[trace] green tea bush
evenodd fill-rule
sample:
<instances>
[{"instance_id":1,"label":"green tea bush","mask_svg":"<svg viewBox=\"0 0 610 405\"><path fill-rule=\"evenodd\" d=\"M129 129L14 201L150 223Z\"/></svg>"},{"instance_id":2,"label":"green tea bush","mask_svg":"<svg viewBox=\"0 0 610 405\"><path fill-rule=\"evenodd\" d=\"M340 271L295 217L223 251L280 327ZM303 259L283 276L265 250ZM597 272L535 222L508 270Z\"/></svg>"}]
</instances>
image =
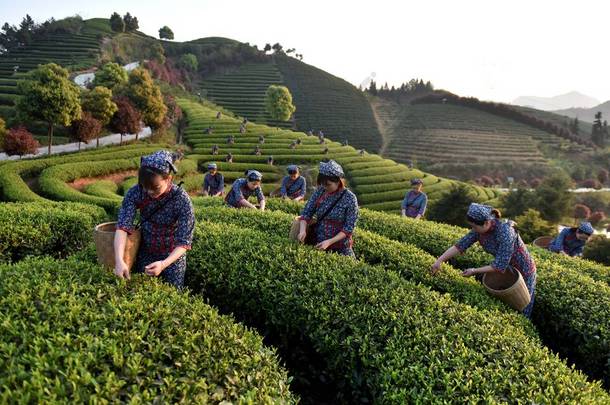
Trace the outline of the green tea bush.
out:
<instances>
[{"instance_id":1,"label":"green tea bush","mask_svg":"<svg viewBox=\"0 0 610 405\"><path fill-rule=\"evenodd\" d=\"M105 213L101 208L82 204L60 203L1 203L0 208L0 262L15 262L29 255L50 255L56 257L65 257L81 249L92 240L92 231L94 226L105 219Z\"/></svg>"},{"instance_id":2,"label":"green tea bush","mask_svg":"<svg viewBox=\"0 0 610 405\"><path fill-rule=\"evenodd\" d=\"M2 316L0 330L0 403L226 403L255 404L295 403L296 399L288 390L289 380L285 371L279 366L274 351L263 346L261 337L225 316L221 316L201 299L150 278L135 275L129 283L121 282L101 267L72 260L60 261L38 259L24 261L17 265L0 266L0 305Z\"/></svg>"},{"instance_id":3,"label":"green tea bush","mask_svg":"<svg viewBox=\"0 0 610 405\"><path fill-rule=\"evenodd\" d=\"M223 310L237 314L249 323L261 327L282 344L281 350L290 353L309 346L322 359L319 372L335 381L338 396L348 402L364 401L389 403L438 402L459 402L606 403L610 398L597 383L588 383L582 374L568 367L548 350L503 319L458 303L426 288L404 280L394 273L337 255L314 251L282 238L225 224L204 223L197 227L196 239L189 257L188 286L197 291L205 291L205 295ZM314 365L301 358L298 367L307 368Z\"/></svg>"}]
</instances>

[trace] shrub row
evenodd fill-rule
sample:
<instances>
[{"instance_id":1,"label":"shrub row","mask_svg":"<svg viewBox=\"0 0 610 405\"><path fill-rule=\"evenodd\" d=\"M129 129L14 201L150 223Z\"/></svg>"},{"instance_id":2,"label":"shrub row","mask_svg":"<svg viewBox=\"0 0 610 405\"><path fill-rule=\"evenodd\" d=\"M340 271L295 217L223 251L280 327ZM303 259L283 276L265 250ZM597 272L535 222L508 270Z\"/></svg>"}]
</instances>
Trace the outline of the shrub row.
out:
<instances>
[{"instance_id":1,"label":"shrub row","mask_svg":"<svg viewBox=\"0 0 610 405\"><path fill-rule=\"evenodd\" d=\"M228 317L222 316L200 299L143 276L134 276L130 283L121 282L110 273L95 265L69 260L36 259L9 266L0 266L0 306L3 316L0 328L0 403L228 403L295 403L296 399L288 390L289 380L286 373L278 364L274 351L263 346L262 339Z\"/></svg>"},{"instance_id":2,"label":"shrub row","mask_svg":"<svg viewBox=\"0 0 610 405\"><path fill-rule=\"evenodd\" d=\"M188 285L194 290L201 291L223 310L232 312L276 337L284 352L291 354L308 347L321 357L320 365L309 364L301 357L297 363L300 368L319 367L321 374L332 379L342 399L349 402L366 401L389 403L440 402L501 402L557 403L566 402L604 403L610 399L598 384L587 383L583 375L569 368L553 354L503 319L455 302L424 287L406 281L394 273L340 256L314 251L278 237L225 224L204 223L198 226L194 245L189 257Z\"/></svg>"},{"instance_id":3,"label":"shrub row","mask_svg":"<svg viewBox=\"0 0 610 405\"><path fill-rule=\"evenodd\" d=\"M50 255L56 257L65 257L79 250L92 240L92 230L95 224L103 221L105 214L101 208L89 205L69 203L1 203L0 208L0 262L15 262L29 255Z\"/></svg>"}]
</instances>

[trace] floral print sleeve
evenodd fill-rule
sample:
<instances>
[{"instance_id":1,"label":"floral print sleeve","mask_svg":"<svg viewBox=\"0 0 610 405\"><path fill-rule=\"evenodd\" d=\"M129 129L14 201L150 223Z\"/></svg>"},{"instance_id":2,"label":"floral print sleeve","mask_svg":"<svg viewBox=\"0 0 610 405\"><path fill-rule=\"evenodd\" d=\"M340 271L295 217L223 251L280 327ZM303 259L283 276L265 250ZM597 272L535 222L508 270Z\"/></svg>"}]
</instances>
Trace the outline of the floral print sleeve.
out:
<instances>
[{"instance_id":1,"label":"floral print sleeve","mask_svg":"<svg viewBox=\"0 0 610 405\"><path fill-rule=\"evenodd\" d=\"M356 196L350 192L346 192L345 198L346 212L345 220L342 231L347 237L351 236L356 226L358 218L359 210Z\"/></svg>"},{"instance_id":2,"label":"floral print sleeve","mask_svg":"<svg viewBox=\"0 0 610 405\"><path fill-rule=\"evenodd\" d=\"M478 238L477 234L475 231L471 230L471 231L459 240L455 245L455 246L460 252L464 252L466 250L476 242L477 242Z\"/></svg>"},{"instance_id":3,"label":"floral print sleeve","mask_svg":"<svg viewBox=\"0 0 610 405\"><path fill-rule=\"evenodd\" d=\"M570 229L571 228L564 228L560 233L551 243L548 248L551 252L559 253L563 251L563 246L565 237L569 233Z\"/></svg>"},{"instance_id":4,"label":"floral print sleeve","mask_svg":"<svg viewBox=\"0 0 610 405\"><path fill-rule=\"evenodd\" d=\"M117 229L123 230L129 234L133 232L135 228L134 223L136 217L137 205L139 200L140 192L140 185L135 185L129 189L124 198L119 212L118 218Z\"/></svg>"},{"instance_id":5,"label":"floral print sleeve","mask_svg":"<svg viewBox=\"0 0 610 405\"><path fill-rule=\"evenodd\" d=\"M194 211L192 203L186 191L180 190L181 194L178 198L178 203L176 208L179 213L176 225L175 243L175 247L182 247L187 249L191 249L195 222Z\"/></svg>"},{"instance_id":6,"label":"floral print sleeve","mask_svg":"<svg viewBox=\"0 0 610 405\"><path fill-rule=\"evenodd\" d=\"M315 207L316 202L323 193L324 189L320 186L310 197L306 204L301 213L300 219L301 219L309 223L312 219L316 211L316 205Z\"/></svg>"},{"instance_id":7,"label":"floral print sleeve","mask_svg":"<svg viewBox=\"0 0 610 405\"><path fill-rule=\"evenodd\" d=\"M259 203L265 200L265 198L261 187L260 186L255 189L255 194Z\"/></svg>"}]
</instances>

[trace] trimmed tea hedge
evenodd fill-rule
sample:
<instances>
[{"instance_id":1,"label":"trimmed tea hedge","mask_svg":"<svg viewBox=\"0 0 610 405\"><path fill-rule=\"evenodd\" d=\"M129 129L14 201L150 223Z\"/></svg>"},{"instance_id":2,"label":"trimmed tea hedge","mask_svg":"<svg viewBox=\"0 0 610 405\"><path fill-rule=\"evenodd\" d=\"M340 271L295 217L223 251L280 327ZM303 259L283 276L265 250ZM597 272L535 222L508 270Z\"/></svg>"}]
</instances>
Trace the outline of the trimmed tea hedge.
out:
<instances>
[{"instance_id":1,"label":"trimmed tea hedge","mask_svg":"<svg viewBox=\"0 0 610 405\"><path fill-rule=\"evenodd\" d=\"M607 403L610 398L597 383L588 383L582 374L569 368L554 355L516 328L502 320L402 279L394 273L339 256L315 251L267 234L224 224L204 223L197 227L196 239L189 257L188 285L195 290L202 291L221 309L233 312L274 335L289 353L307 345L320 355L322 373L335 380L339 396L350 403L362 400L387 403L451 402L458 398L460 402L591 403ZM313 366L300 359L300 367Z\"/></svg>"},{"instance_id":2,"label":"trimmed tea hedge","mask_svg":"<svg viewBox=\"0 0 610 405\"><path fill-rule=\"evenodd\" d=\"M29 255L50 255L56 257L65 257L85 247L92 239L92 230L95 224L102 222L105 218L105 212L99 207L81 204L65 203L1 203L0 208L0 261L17 261Z\"/></svg>"},{"instance_id":3,"label":"trimmed tea hedge","mask_svg":"<svg viewBox=\"0 0 610 405\"><path fill-rule=\"evenodd\" d=\"M220 315L200 299L144 276L134 276L130 283L122 282L100 267L71 260L60 261L37 259L10 266L0 266L0 305L2 316L0 330L0 403L224 403L295 403L296 399L288 390L289 380L285 371L279 366L274 351L263 346L262 339L228 317Z\"/></svg>"}]
</instances>

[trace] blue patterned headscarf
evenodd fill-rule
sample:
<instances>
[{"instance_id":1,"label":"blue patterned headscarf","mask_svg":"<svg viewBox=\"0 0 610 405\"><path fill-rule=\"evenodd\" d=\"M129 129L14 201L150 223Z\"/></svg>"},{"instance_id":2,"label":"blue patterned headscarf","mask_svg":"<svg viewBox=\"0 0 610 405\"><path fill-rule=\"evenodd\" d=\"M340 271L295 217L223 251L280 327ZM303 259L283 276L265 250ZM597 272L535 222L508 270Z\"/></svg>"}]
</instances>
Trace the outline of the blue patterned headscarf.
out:
<instances>
[{"instance_id":1,"label":"blue patterned headscarf","mask_svg":"<svg viewBox=\"0 0 610 405\"><path fill-rule=\"evenodd\" d=\"M581 222L578 228L580 231L589 235L591 235L594 233L594 229L591 224L592 223L588 222L584 221L586 222Z\"/></svg>"},{"instance_id":2,"label":"blue patterned headscarf","mask_svg":"<svg viewBox=\"0 0 610 405\"><path fill-rule=\"evenodd\" d=\"M415 178L410 181L411 185L416 185L423 184L423 181L422 180L418 178Z\"/></svg>"},{"instance_id":3,"label":"blue patterned headscarf","mask_svg":"<svg viewBox=\"0 0 610 405\"><path fill-rule=\"evenodd\" d=\"M467 213L467 217L472 219L478 222L482 222L493 219L495 217L491 214L493 209L491 206L475 203L471 203Z\"/></svg>"},{"instance_id":4,"label":"blue patterned headscarf","mask_svg":"<svg viewBox=\"0 0 610 405\"><path fill-rule=\"evenodd\" d=\"M163 150L159 150L149 155L142 157L140 162L142 167L148 167L161 174L169 174L170 172L177 173L177 170L173 163L175 158L174 154L168 151Z\"/></svg>"},{"instance_id":5,"label":"blue patterned headscarf","mask_svg":"<svg viewBox=\"0 0 610 405\"><path fill-rule=\"evenodd\" d=\"M287 167L287 172L289 173L291 172L295 172L299 170L298 166L293 164L292 164L288 166Z\"/></svg>"},{"instance_id":6,"label":"blue patterned headscarf","mask_svg":"<svg viewBox=\"0 0 610 405\"><path fill-rule=\"evenodd\" d=\"M338 163L333 160L326 162L320 162L319 169L319 173L326 176L336 177L340 177L340 178L344 177L344 173L342 167Z\"/></svg>"},{"instance_id":7,"label":"blue patterned headscarf","mask_svg":"<svg viewBox=\"0 0 610 405\"><path fill-rule=\"evenodd\" d=\"M217 169L217 164L215 163L208 163L207 168L209 170L213 169Z\"/></svg>"},{"instance_id":8,"label":"blue patterned headscarf","mask_svg":"<svg viewBox=\"0 0 610 405\"><path fill-rule=\"evenodd\" d=\"M259 171L255 170L248 170L246 176L248 181L261 181L263 176L262 175Z\"/></svg>"}]
</instances>

